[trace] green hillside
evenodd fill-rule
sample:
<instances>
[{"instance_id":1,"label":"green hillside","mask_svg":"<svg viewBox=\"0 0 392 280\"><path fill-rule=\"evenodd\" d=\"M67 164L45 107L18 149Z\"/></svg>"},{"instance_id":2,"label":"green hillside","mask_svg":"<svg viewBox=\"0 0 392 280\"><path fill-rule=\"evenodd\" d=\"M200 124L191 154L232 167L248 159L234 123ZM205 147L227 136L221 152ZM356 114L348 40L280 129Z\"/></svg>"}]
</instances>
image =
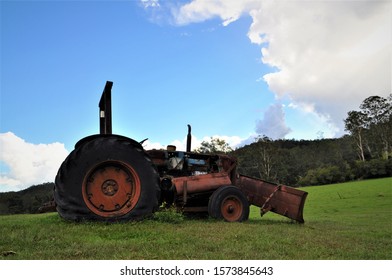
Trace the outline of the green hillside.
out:
<instances>
[{"instance_id":1,"label":"green hillside","mask_svg":"<svg viewBox=\"0 0 392 280\"><path fill-rule=\"evenodd\" d=\"M24 190L17 192L12 192L0 193L0 215L11 214L37 213L40 207L45 203L53 199L53 193L54 183L43 183L45 184L35 185L30 187Z\"/></svg>"}]
</instances>

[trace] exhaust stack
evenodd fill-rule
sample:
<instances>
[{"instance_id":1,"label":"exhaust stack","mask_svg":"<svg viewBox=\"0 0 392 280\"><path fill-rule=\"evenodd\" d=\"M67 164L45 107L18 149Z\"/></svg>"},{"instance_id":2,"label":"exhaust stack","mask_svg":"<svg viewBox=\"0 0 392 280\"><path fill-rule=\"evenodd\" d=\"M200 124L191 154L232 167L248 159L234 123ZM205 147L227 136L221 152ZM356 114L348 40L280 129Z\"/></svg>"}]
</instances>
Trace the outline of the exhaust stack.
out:
<instances>
[{"instance_id":1,"label":"exhaust stack","mask_svg":"<svg viewBox=\"0 0 392 280\"><path fill-rule=\"evenodd\" d=\"M108 81L107 81L100 100L99 104L100 126L100 134L112 134L112 119L111 100L111 91L113 83L114 82Z\"/></svg>"},{"instance_id":2,"label":"exhaust stack","mask_svg":"<svg viewBox=\"0 0 392 280\"><path fill-rule=\"evenodd\" d=\"M191 152L191 137L192 139L191 134L191 127L188 123L187 127L188 126L187 142L186 145L186 152Z\"/></svg>"}]
</instances>

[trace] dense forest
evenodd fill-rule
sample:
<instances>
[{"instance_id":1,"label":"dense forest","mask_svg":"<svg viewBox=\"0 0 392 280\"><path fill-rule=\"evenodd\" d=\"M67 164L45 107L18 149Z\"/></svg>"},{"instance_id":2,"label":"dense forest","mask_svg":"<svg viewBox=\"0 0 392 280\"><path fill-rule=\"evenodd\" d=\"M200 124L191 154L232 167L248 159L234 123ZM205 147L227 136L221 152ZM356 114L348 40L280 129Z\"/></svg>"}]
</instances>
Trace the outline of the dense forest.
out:
<instances>
[{"instance_id":1,"label":"dense forest","mask_svg":"<svg viewBox=\"0 0 392 280\"><path fill-rule=\"evenodd\" d=\"M252 144L233 150L229 146L224 140L215 138L202 143L201 147L194 151L204 153L225 153L235 156L238 161L238 172L247 175L295 187L300 186L319 185L371 178L392 177L392 94L386 98L375 96L369 97L363 101L358 111L350 111L344 121L346 130L348 134L342 137L334 139L302 140L289 140L285 139L273 140L266 136L259 136ZM39 212L42 205L52 200L54 183L44 183L19 192L0 193L0 214L35 213Z\"/></svg>"},{"instance_id":2,"label":"dense forest","mask_svg":"<svg viewBox=\"0 0 392 280\"><path fill-rule=\"evenodd\" d=\"M42 206L52 200L53 194L54 183L43 183L45 184L35 185L29 188L18 192L12 192L0 193L0 214L14 214L35 213L39 213Z\"/></svg>"},{"instance_id":3,"label":"dense forest","mask_svg":"<svg viewBox=\"0 0 392 280\"><path fill-rule=\"evenodd\" d=\"M273 140L266 136L260 136L251 144L233 151L228 146L223 140L213 139L209 142L203 142L198 151L205 152L212 152L223 151L237 157L239 164L239 173L293 186L320 185L362 179L392 176L392 93L386 98L371 95L362 102L358 111L349 111L344 122L348 134L340 138L332 139L306 140Z\"/></svg>"},{"instance_id":4,"label":"dense forest","mask_svg":"<svg viewBox=\"0 0 392 280\"><path fill-rule=\"evenodd\" d=\"M374 178L392 176L392 158L372 158L362 161L357 159L357 155L353 148L354 143L352 137L347 136L337 139L326 139L309 141L303 140L299 141L295 140L279 140L273 141L266 137L258 139L257 142L232 152L237 158L239 162L238 172L243 174L293 186L319 185L342 182L360 179Z\"/></svg>"}]
</instances>

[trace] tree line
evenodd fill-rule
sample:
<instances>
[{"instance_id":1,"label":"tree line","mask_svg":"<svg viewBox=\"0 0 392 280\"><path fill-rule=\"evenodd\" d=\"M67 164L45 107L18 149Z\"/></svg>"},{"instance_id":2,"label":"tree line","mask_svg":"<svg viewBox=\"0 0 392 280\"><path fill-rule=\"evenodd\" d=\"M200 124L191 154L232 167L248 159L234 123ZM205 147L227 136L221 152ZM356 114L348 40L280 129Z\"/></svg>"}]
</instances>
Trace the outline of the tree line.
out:
<instances>
[{"instance_id":1,"label":"tree line","mask_svg":"<svg viewBox=\"0 0 392 280\"><path fill-rule=\"evenodd\" d=\"M362 102L358 111L350 111L344 120L345 128L348 134L339 138L331 139L303 140L285 139L273 140L266 135L257 137L253 143L232 151L223 140L212 139L208 142L204 141L198 151L207 152L224 152L235 156L238 160L238 171L242 174L280 183L295 186L317 185L343 182L352 180L385 177L392 176L392 94L385 98L371 95Z\"/></svg>"}]
</instances>

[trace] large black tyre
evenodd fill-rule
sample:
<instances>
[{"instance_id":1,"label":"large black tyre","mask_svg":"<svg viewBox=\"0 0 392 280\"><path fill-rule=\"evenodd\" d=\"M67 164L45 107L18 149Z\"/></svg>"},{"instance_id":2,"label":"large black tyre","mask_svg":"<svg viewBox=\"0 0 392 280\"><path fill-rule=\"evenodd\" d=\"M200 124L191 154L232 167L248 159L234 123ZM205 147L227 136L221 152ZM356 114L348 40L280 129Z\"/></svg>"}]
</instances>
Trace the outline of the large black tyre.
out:
<instances>
[{"instance_id":1,"label":"large black tyre","mask_svg":"<svg viewBox=\"0 0 392 280\"><path fill-rule=\"evenodd\" d=\"M229 222L239 222L246 221L249 217L249 203L246 197L238 187L232 186L224 186L217 189L211 196L209 200L208 208L208 212L211 217L218 219L222 219Z\"/></svg>"},{"instance_id":2,"label":"large black tyre","mask_svg":"<svg viewBox=\"0 0 392 280\"><path fill-rule=\"evenodd\" d=\"M79 221L86 220L117 221L138 220L153 213L158 208L160 197L159 176L151 161L140 144L130 138L112 135L92 137L93 138L84 141L73 150L61 165L55 180L54 196L58 212L61 217L68 220Z\"/></svg>"}]
</instances>

